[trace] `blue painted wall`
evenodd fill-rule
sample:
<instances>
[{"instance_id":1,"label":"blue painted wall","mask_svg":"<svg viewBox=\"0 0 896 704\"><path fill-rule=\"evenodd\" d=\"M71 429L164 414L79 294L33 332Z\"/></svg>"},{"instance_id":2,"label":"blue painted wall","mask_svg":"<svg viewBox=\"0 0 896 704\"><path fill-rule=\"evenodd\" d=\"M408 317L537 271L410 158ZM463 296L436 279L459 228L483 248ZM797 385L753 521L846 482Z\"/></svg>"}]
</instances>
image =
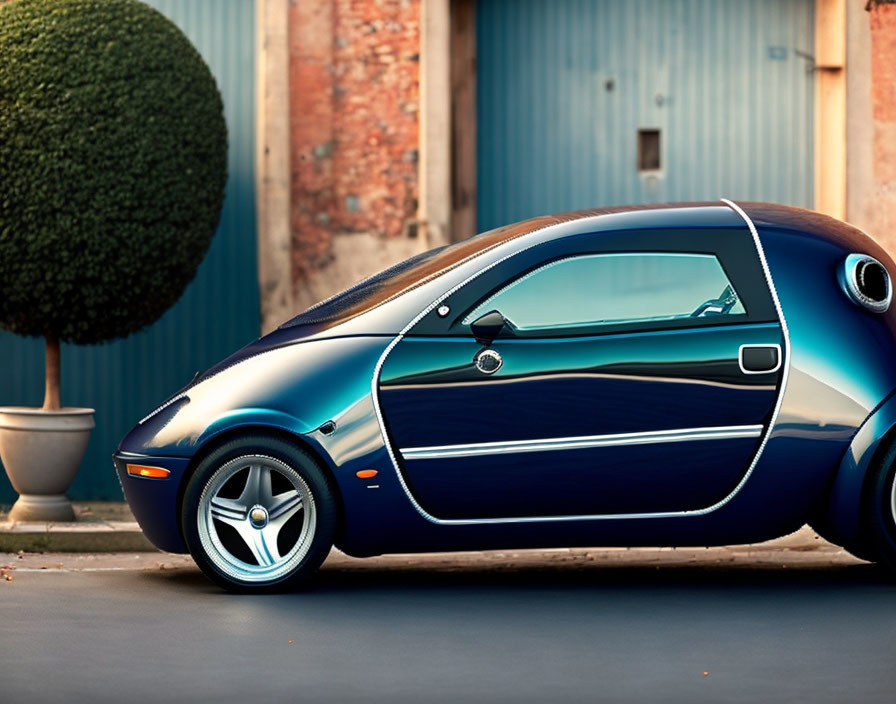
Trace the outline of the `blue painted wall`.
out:
<instances>
[{"instance_id":1,"label":"blue painted wall","mask_svg":"<svg viewBox=\"0 0 896 704\"><path fill-rule=\"evenodd\" d=\"M477 0L478 222L480 231L540 214L612 204L732 198L762 200L811 207L813 200L813 106L814 0ZM637 168L637 129L661 130L661 170L643 175Z\"/></svg>"},{"instance_id":2,"label":"blue painted wall","mask_svg":"<svg viewBox=\"0 0 896 704\"><path fill-rule=\"evenodd\" d=\"M229 180L219 228L207 256L181 300L154 325L128 339L92 347L63 346L62 404L96 408L96 424L80 472L68 495L74 499L122 499L121 492L110 457L125 431L169 394L190 380L195 370L204 369L257 336L260 323L256 262L256 225L254 170L255 126L255 13L253 0L149 0L151 4L175 21L201 52L215 76L223 97L229 136ZM43 345L41 340L23 339L0 330L0 405L41 405L43 391ZM0 473L0 502L9 503L16 497L4 473Z\"/></svg>"}]
</instances>

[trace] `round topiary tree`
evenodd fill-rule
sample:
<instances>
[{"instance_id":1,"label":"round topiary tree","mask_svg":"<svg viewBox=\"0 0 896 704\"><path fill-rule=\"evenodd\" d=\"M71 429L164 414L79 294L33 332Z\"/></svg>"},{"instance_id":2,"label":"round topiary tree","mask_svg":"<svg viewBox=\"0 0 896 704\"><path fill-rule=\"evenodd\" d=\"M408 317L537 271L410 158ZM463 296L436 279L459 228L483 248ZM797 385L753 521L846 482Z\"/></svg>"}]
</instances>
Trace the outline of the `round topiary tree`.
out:
<instances>
[{"instance_id":1,"label":"round topiary tree","mask_svg":"<svg viewBox=\"0 0 896 704\"><path fill-rule=\"evenodd\" d=\"M208 67L185 35L161 13L136 0L14 0L0 9L0 326L21 335L45 337L47 353L45 409L59 409L59 342L90 344L126 336L157 320L182 294L210 245L220 214L225 185L227 136L221 97Z\"/></svg>"}]
</instances>

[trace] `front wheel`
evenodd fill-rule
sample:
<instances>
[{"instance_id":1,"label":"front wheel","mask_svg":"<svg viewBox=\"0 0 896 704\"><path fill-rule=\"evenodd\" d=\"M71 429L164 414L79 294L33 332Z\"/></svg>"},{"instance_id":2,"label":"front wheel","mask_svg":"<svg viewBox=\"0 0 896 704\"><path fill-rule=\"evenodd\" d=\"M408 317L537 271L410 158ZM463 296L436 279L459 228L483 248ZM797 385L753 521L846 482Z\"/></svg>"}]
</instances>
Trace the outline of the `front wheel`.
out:
<instances>
[{"instance_id":1,"label":"front wheel","mask_svg":"<svg viewBox=\"0 0 896 704\"><path fill-rule=\"evenodd\" d=\"M313 458L301 449L279 439L259 437L248 437L232 441L215 450L201 461L187 487L183 504L182 518L187 547L199 567L215 582L232 591L257 591L296 586L317 570L332 546L336 522L336 505L330 483Z\"/></svg>"}]
</instances>

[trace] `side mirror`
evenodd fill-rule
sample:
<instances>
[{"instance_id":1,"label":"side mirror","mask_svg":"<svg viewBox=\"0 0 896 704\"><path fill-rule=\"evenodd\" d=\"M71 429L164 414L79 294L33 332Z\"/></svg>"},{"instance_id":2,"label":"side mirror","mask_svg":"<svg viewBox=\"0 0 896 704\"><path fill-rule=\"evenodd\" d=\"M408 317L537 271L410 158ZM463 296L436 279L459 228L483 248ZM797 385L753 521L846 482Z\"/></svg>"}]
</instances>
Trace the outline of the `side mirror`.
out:
<instances>
[{"instance_id":1,"label":"side mirror","mask_svg":"<svg viewBox=\"0 0 896 704\"><path fill-rule=\"evenodd\" d=\"M477 341L484 346L490 345L500 334L506 325L506 321L503 315L497 310L493 310L483 315L471 323L470 328Z\"/></svg>"}]
</instances>

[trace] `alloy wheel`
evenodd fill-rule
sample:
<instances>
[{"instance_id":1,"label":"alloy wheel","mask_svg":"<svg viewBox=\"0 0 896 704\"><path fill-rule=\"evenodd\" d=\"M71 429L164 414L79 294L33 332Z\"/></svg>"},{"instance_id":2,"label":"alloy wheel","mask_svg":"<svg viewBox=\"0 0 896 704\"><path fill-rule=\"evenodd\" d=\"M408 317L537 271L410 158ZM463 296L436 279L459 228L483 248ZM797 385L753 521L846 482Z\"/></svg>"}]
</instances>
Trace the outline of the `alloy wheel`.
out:
<instances>
[{"instance_id":1,"label":"alloy wheel","mask_svg":"<svg viewBox=\"0 0 896 704\"><path fill-rule=\"evenodd\" d=\"M230 578L242 582L265 582L278 579L291 572L304 558L310 549L316 528L316 510L311 490L306 482L295 469L278 459L261 455L246 455L229 460L213 473L203 489L197 508L197 523L200 541L207 557L219 570Z\"/></svg>"}]
</instances>

